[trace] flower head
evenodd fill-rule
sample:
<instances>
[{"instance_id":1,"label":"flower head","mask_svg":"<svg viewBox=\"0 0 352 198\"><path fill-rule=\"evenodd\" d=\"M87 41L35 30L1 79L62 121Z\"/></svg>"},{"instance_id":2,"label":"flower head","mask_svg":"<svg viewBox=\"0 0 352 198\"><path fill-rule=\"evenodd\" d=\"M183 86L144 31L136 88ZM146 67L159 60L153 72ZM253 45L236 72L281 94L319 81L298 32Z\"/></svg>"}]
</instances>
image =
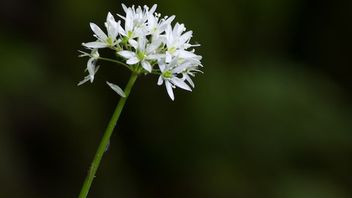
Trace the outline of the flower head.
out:
<instances>
[{"instance_id":1,"label":"flower head","mask_svg":"<svg viewBox=\"0 0 352 198\"><path fill-rule=\"evenodd\" d=\"M122 21L116 21L112 14L108 13L105 24L107 34L103 31L95 24L91 22L90 26L97 40L92 42L85 43L81 44L92 52L90 53L83 53L82 56L90 56L87 64L87 68L89 75L82 80L79 84L89 81L93 82L97 70L96 63L99 60L105 60L113 62L121 63L133 72L140 74L154 74L159 75L157 85L165 84L167 92L170 98L174 101L174 96L173 89L178 88L190 91L194 88L194 83L191 78L195 76L195 73L200 72L201 62L202 57L196 54L194 48L200 45L190 43L193 33L192 31L186 31L185 24L176 23L173 27L171 23L175 20L175 16L169 16L161 17L161 14L155 12L158 5L153 5L150 9L148 6L128 7L122 4L125 15L118 15ZM113 59L100 57L98 51L103 48L114 50L117 57ZM123 92L116 84L108 83L111 88L123 97Z\"/></svg>"}]
</instances>

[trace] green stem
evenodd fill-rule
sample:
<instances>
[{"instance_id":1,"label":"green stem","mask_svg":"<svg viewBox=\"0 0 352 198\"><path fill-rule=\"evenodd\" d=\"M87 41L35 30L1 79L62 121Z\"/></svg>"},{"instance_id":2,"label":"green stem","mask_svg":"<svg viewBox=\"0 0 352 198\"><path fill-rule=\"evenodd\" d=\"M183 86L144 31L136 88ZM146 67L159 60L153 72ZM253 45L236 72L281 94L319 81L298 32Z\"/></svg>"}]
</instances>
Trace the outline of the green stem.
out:
<instances>
[{"instance_id":1,"label":"green stem","mask_svg":"<svg viewBox=\"0 0 352 198\"><path fill-rule=\"evenodd\" d=\"M90 189L92 183L102 158L109 144L110 138L113 132L115 126L117 122L125 104L127 99L134 84L138 76L138 74L134 72L133 72L128 82L124 91L126 95L126 97L121 98L109 122L102 139L100 143L97 151L95 155L90 168L87 175L82 187L81 191L79 195L79 198L86 198Z\"/></svg>"},{"instance_id":2,"label":"green stem","mask_svg":"<svg viewBox=\"0 0 352 198\"><path fill-rule=\"evenodd\" d=\"M115 63L122 65L130 70L131 70L130 66L129 66L126 64L120 61L108 58L100 57L99 56L98 60L102 60Z\"/></svg>"}]
</instances>

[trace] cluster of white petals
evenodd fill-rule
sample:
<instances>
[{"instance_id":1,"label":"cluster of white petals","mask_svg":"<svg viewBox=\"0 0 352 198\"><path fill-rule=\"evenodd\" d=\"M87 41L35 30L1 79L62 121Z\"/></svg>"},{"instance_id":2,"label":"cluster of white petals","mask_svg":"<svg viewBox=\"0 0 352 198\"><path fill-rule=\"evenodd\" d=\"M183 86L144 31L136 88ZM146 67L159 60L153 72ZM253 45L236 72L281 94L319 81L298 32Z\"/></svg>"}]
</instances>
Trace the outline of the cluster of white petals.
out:
<instances>
[{"instance_id":1,"label":"cluster of white petals","mask_svg":"<svg viewBox=\"0 0 352 198\"><path fill-rule=\"evenodd\" d=\"M104 60L120 62L127 67L133 72L140 74L154 74L159 75L158 85L165 84L167 92L171 99L174 100L174 95L173 91L176 87L190 91L195 87L191 77L194 77L195 73L200 72L199 67L202 67L201 62L202 57L195 54L194 47L200 46L189 44L192 36L192 31L186 31L185 25L177 23L172 27L172 23L176 16L167 16L162 18L160 14L155 12L157 5L152 6L150 9L146 6L142 7L138 6L126 7L123 3L122 6L125 12L125 16L119 15L120 20L116 21L112 14L108 13L105 24L107 34L94 23L90 23L90 27L94 33L95 41L81 44L90 51L90 53L82 52L82 56L88 56L87 70L89 74L78 84L80 85L88 81L93 82L96 73L99 67L96 64L98 60ZM104 48L113 50L117 56L113 59L100 57L98 50ZM117 85L107 82L110 87L124 98L124 92Z\"/></svg>"}]
</instances>

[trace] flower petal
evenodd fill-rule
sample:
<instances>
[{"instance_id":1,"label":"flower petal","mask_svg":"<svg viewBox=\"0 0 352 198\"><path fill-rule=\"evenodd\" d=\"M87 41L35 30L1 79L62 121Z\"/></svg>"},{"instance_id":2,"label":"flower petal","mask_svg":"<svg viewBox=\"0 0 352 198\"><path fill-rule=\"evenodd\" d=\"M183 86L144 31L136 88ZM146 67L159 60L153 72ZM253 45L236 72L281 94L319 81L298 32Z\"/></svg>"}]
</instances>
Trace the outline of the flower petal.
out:
<instances>
[{"instance_id":1,"label":"flower petal","mask_svg":"<svg viewBox=\"0 0 352 198\"><path fill-rule=\"evenodd\" d=\"M130 65L133 65L139 62L140 61L137 57L133 57L129 59L128 59L126 63Z\"/></svg>"},{"instance_id":2,"label":"flower petal","mask_svg":"<svg viewBox=\"0 0 352 198\"><path fill-rule=\"evenodd\" d=\"M188 91L192 91L192 89L182 80L176 77L174 78L172 78L171 81L174 85L178 87Z\"/></svg>"},{"instance_id":3,"label":"flower petal","mask_svg":"<svg viewBox=\"0 0 352 198\"><path fill-rule=\"evenodd\" d=\"M95 66L95 62L96 62L94 58L90 58L87 63L87 70L88 70L91 82L93 82L96 69Z\"/></svg>"},{"instance_id":4,"label":"flower petal","mask_svg":"<svg viewBox=\"0 0 352 198\"><path fill-rule=\"evenodd\" d=\"M156 51L156 50L162 43L161 39L157 39L155 40L151 43L149 44L146 51L149 53L152 53Z\"/></svg>"},{"instance_id":5,"label":"flower petal","mask_svg":"<svg viewBox=\"0 0 352 198\"><path fill-rule=\"evenodd\" d=\"M170 63L172 59L172 55L168 52L166 52L166 57L165 61L166 63Z\"/></svg>"},{"instance_id":6,"label":"flower petal","mask_svg":"<svg viewBox=\"0 0 352 198\"><path fill-rule=\"evenodd\" d=\"M111 39L116 40L117 34L118 36L119 29L119 25L120 21L118 22L115 21L115 19L111 13L109 12L107 16L106 22L108 33L108 35Z\"/></svg>"},{"instance_id":7,"label":"flower petal","mask_svg":"<svg viewBox=\"0 0 352 198\"><path fill-rule=\"evenodd\" d=\"M144 37L139 37L138 40L138 49L142 51L145 51L145 49L147 41L146 37L142 36Z\"/></svg>"},{"instance_id":8,"label":"flower petal","mask_svg":"<svg viewBox=\"0 0 352 198\"><path fill-rule=\"evenodd\" d=\"M166 20L161 23L159 27L159 30L161 33L164 32L168 25L170 25L173 20L175 19L175 15L170 16L167 20Z\"/></svg>"},{"instance_id":9,"label":"flower petal","mask_svg":"<svg viewBox=\"0 0 352 198\"><path fill-rule=\"evenodd\" d=\"M159 76L158 80L157 85L160 85L158 86L162 85L164 80L163 80L162 76Z\"/></svg>"},{"instance_id":10,"label":"flower petal","mask_svg":"<svg viewBox=\"0 0 352 198\"><path fill-rule=\"evenodd\" d=\"M174 100L174 95L172 86L170 82L169 81L165 81L165 84L167 91L168 94L171 99Z\"/></svg>"},{"instance_id":11,"label":"flower petal","mask_svg":"<svg viewBox=\"0 0 352 198\"><path fill-rule=\"evenodd\" d=\"M190 75L185 74L184 77L187 82L194 88L195 86L194 82L192 80L189 76Z\"/></svg>"},{"instance_id":12,"label":"flower petal","mask_svg":"<svg viewBox=\"0 0 352 198\"><path fill-rule=\"evenodd\" d=\"M152 70L152 67L150 63L147 61L142 61L141 64L143 68L149 72L153 71Z\"/></svg>"},{"instance_id":13,"label":"flower petal","mask_svg":"<svg viewBox=\"0 0 352 198\"><path fill-rule=\"evenodd\" d=\"M128 35L128 32L133 30L133 24L134 26L133 19L134 21L133 15L131 9L128 9L126 13L125 22L125 30Z\"/></svg>"},{"instance_id":14,"label":"flower petal","mask_svg":"<svg viewBox=\"0 0 352 198\"><path fill-rule=\"evenodd\" d=\"M159 61L158 66L159 64L159 68L161 72L164 72L166 68L165 64L161 61Z\"/></svg>"},{"instance_id":15,"label":"flower petal","mask_svg":"<svg viewBox=\"0 0 352 198\"><path fill-rule=\"evenodd\" d=\"M95 41L95 42L82 43L83 46L89 48L95 49L102 48L106 48L107 46L107 44L99 41Z\"/></svg>"},{"instance_id":16,"label":"flower petal","mask_svg":"<svg viewBox=\"0 0 352 198\"><path fill-rule=\"evenodd\" d=\"M129 9L126 5L122 3L123 10L124 10L126 14Z\"/></svg>"},{"instance_id":17,"label":"flower petal","mask_svg":"<svg viewBox=\"0 0 352 198\"><path fill-rule=\"evenodd\" d=\"M76 85L79 86L89 81L90 80L90 76L89 75L87 76L81 81Z\"/></svg>"},{"instance_id":18,"label":"flower petal","mask_svg":"<svg viewBox=\"0 0 352 198\"><path fill-rule=\"evenodd\" d=\"M132 39L129 39L128 41L131 46L136 49L138 48L138 42Z\"/></svg>"},{"instance_id":19,"label":"flower petal","mask_svg":"<svg viewBox=\"0 0 352 198\"><path fill-rule=\"evenodd\" d=\"M178 52L177 50L177 54L178 54L180 58L188 59L192 59L197 60L197 55L196 55L192 52L187 51L183 50L179 50Z\"/></svg>"},{"instance_id":20,"label":"flower petal","mask_svg":"<svg viewBox=\"0 0 352 198\"><path fill-rule=\"evenodd\" d=\"M149 11L149 14L152 15L153 15L153 14L155 11L157 7L157 3L156 5L155 3Z\"/></svg>"},{"instance_id":21,"label":"flower petal","mask_svg":"<svg viewBox=\"0 0 352 198\"><path fill-rule=\"evenodd\" d=\"M109 82L106 82L110 87L112 89L118 94L122 97L126 97L126 94L124 92L119 86Z\"/></svg>"},{"instance_id":22,"label":"flower petal","mask_svg":"<svg viewBox=\"0 0 352 198\"><path fill-rule=\"evenodd\" d=\"M107 35L95 24L94 23L90 23L90 26L92 30L95 34L100 40L105 41L107 39Z\"/></svg>"},{"instance_id":23,"label":"flower petal","mask_svg":"<svg viewBox=\"0 0 352 198\"><path fill-rule=\"evenodd\" d=\"M191 31L189 31L185 33L179 38L179 43L182 44L186 43L187 41L191 39L193 32Z\"/></svg>"},{"instance_id":24,"label":"flower petal","mask_svg":"<svg viewBox=\"0 0 352 198\"><path fill-rule=\"evenodd\" d=\"M137 55L133 52L125 50L117 52L119 55L127 59L129 59L136 56Z\"/></svg>"}]
</instances>

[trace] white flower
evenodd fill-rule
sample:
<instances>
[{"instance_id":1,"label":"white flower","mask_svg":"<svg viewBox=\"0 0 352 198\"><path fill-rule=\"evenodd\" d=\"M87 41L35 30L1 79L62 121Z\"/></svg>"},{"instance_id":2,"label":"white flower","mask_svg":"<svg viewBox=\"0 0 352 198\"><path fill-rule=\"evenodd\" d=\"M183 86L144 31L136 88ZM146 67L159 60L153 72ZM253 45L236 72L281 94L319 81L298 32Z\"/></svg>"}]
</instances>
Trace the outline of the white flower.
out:
<instances>
[{"instance_id":1,"label":"white flower","mask_svg":"<svg viewBox=\"0 0 352 198\"><path fill-rule=\"evenodd\" d=\"M101 48L112 47L118 44L119 41L118 41L117 37L119 32L120 22L121 21L116 22L112 14L109 12L107 16L107 18L105 24L108 34L107 36L96 24L90 22L90 26L95 35L94 35L98 40L93 42L85 43L81 44L84 46L88 48L95 49Z\"/></svg>"},{"instance_id":2,"label":"white flower","mask_svg":"<svg viewBox=\"0 0 352 198\"><path fill-rule=\"evenodd\" d=\"M194 89L195 85L191 78L191 76L194 77L196 72L204 73L202 71L198 69L200 63L196 62L189 61L189 63L190 65L182 71L182 79L188 82Z\"/></svg>"},{"instance_id":3,"label":"white flower","mask_svg":"<svg viewBox=\"0 0 352 198\"><path fill-rule=\"evenodd\" d=\"M161 74L158 79L158 85L162 85L165 81L165 86L168 94L171 99L174 100L174 96L173 89L177 87L188 91L192 91L192 90L189 85L184 81L187 79L177 77L178 75L179 74L186 70L189 65L188 63L184 63L183 65L178 65L178 60L176 56L170 63L166 63L161 61L159 61L159 66Z\"/></svg>"},{"instance_id":4,"label":"white flower","mask_svg":"<svg viewBox=\"0 0 352 198\"><path fill-rule=\"evenodd\" d=\"M171 23L175 18L175 16L167 17L167 16L159 20L160 16L160 14L155 13L155 15L149 15L149 17L147 23L147 27L148 33L152 35L154 37L151 39L158 39L158 38L162 32L163 33L166 29Z\"/></svg>"},{"instance_id":5,"label":"white flower","mask_svg":"<svg viewBox=\"0 0 352 198\"><path fill-rule=\"evenodd\" d=\"M186 29L184 25L182 24L176 23L175 27L172 29L171 25L168 25L165 31L166 43L165 43L167 48L166 55L166 62L170 62L173 56L178 56L179 58L188 59L195 59L197 55L194 54L193 51L187 51L185 50L193 46L199 46L197 45L193 45L189 44L189 42L192 36L193 31L188 31L184 33L183 33Z\"/></svg>"},{"instance_id":6,"label":"white flower","mask_svg":"<svg viewBox=\"0 0 352 198\"><path fill-rule=\"evenodd\" d=\"M152 17L158 5L154 4L150 10L149 10L148 6L144 6L143 10L139 5L136 10L134 6L128 8L123 3L122 6L126 14L126 17L119 15L118 16L125 20L125 29L120 26L119 27L119 32L128 42L131 46L136 47L138 43L133 39L139 37L144 36L148 33L146 27L146 22L151 15Z\"/></svg>"},{"instance_id":7,"label":"white flower","mask_svg":"<svg viewBox=\"0 0 352 198\"><path fill-rule=\"evenodd\" d=\"M148 44L147 41L146 37L139 37L138 40L138 44L135 48L136 52L126 50L120 51L117 53L128 60L125 62L130 65L134 65L140 62L142 66L146 71L151 72L152 70L152 66L150 62L151 60L155 60L158 55L155 50L161 45L161 40L155 40L151 43Z\"/></svg>"},{"instance_id":8,"label":"white flower","mask_svg":"<svg viewBox=\"0 0 352 198\"><path fill-rule=\"evenodd\" d=\"M85 52L82 52L82 56L81 54L80 57L89 56L90 58L87 63L87 66L86 71L88 71L89 75L84 78L83 80L78 83L78 87L79 86L89 81L92 83L94 81L94 77L100 66L96 67L96 63L100 56L97 49L95 49L89 54Z\"/></svg>"}]
</instances>

